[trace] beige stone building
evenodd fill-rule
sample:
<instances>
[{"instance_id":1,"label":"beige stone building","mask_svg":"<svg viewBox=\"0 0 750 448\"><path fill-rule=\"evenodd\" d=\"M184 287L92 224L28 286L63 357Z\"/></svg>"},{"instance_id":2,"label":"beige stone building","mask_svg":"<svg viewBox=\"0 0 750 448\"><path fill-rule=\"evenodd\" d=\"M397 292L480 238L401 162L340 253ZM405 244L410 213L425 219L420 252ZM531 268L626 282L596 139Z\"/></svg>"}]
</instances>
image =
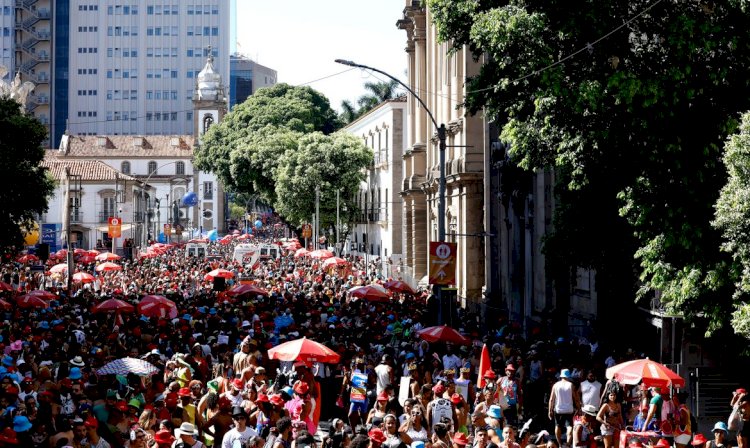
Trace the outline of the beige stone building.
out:
<instances>
[{"instance_id":1,"label":"beige stone building","mask_svg":"<svg viewBox=\"0 0 750 448\"><path fill-rule=\"evenodd\" d=\"M488 141L485 122L482 116L467 116L464 108L458 106L465 98L465 78L476 74L480 66L464 48L449 55L447 44L438 42L428 11L421 6L421 1L407 1L403 17L396 25L407 33L408 83L433 115L437 125L445 124L447 129L446 166L446 240L457 244L457 293L463 302L476 302L481 299L484 282L484 253L483 192L484 156ZM402 194L404 201L405 260L419 279L427 274L427 263L429 242L438 240L438 186L440 174L437 130L426 109L410 95L407 106L409 139L404 156L404 177Z\"/></svg>"}]
</instances>

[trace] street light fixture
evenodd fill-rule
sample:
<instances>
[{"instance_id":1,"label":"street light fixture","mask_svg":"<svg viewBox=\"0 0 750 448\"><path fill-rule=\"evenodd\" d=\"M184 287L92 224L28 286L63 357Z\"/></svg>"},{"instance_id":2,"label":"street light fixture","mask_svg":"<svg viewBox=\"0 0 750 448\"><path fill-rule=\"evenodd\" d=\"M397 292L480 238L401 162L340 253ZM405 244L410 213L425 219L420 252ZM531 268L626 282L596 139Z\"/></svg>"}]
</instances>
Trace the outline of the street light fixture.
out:
<instances>
[{"instance_id":1,"label":"street light fixture","mask_svg":"<svg viewBox=\"0 0 750 448\"><path fill-rule=\"evenodd\" d=\"M438 124L430 110L424 102L411 88L395 77L381 70L354 62L349 60L336 59L335 62L341 64L373 71L381 74L396 82L407 90L421 105L428 115L435 128L439 142L439 171L438 210L438 242L444 242L446 230L445 223L446 208L445 201L446 180L445 165L446 135L446 129L445 124ZM442 289L441 285L434 285L434 289L438 300L438 323L443 324L442 307Z\"/></svg>"}]
</instances>

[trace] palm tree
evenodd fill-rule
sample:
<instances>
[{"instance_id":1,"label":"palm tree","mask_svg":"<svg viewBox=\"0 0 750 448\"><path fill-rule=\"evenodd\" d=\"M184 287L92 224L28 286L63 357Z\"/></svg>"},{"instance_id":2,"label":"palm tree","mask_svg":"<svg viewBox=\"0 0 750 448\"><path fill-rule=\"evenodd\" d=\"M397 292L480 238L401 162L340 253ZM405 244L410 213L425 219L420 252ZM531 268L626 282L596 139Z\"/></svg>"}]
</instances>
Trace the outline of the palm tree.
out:
<instances>
[{"instance_id":1,"label":"palm tree","mask_svg":"<svg viewBox=\"0 0 750 448\"><path fill-rule=\"evenodd\" d=\"M342 112L340 116L343 121L348 124L355 120L362 115L373 109L381 103L388 100L393 99L397 96L397 89L399 86L398 82L392 80L374 83L370 82L365 83L364 86L369 93L361 96L357 101L359 108L355 110L353 105L349 100L342 101L341 106Z\"/></svg>"},{"instance_id":2,"label":"palm tree","mask_svg":"<svg viewBox=\"0 0 750 448\"><path fill-rule=\"evenodd\" d=\"M343 122L347 124L352 122L358 118L359 114L353 105L350 100L344 100L341 104L342 111L340 115Z\"/></svg>"}]
</instances>

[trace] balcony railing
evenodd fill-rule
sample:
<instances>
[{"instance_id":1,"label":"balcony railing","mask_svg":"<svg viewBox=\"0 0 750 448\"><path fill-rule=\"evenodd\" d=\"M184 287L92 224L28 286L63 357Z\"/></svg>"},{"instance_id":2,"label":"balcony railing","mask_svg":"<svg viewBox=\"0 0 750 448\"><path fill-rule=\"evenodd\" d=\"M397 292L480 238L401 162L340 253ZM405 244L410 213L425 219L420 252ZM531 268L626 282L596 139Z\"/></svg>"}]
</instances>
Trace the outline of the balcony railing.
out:
<instances>
[{"instance_id":1,"label":"balcony railing","mask_svg":"<svg viewBox=\"0 0 750 448\"><path fill-rule=\"evenodd\" d=\"M82 223L84 220L84 215L82 211L75 211L70 213L70 223Z\"/></svg>"},{"instance_id":2,"label":"balcony railing","mask_svg":"<svg viewBox=\"0 0 750 448\"><path fill-rule=\"evenodd\" d=\"M116 215L112 212L102 211L100 212L99 213L99 223L107 223L110 216L111 217Z\"/></svg>"}]
</instances>

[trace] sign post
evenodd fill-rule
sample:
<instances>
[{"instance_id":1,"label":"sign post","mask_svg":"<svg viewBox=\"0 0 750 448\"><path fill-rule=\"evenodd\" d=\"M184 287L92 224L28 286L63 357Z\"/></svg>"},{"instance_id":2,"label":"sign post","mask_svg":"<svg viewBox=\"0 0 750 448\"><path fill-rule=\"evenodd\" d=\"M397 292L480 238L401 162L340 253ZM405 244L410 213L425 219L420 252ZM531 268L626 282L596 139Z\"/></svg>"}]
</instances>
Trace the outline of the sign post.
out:
<instances>
[{"instance_id":1,"label":"sign post","mask_svg":"<svg viewBox=\"0 0 750 448\"><path fill-rule=\"evenodd\" d=\"M302 227L302 235L301 235L305 240L305 249L309 248L308 247L308 242L307 240L312 237L312 225L308 224L303 224Z\"/></svg>"},{"instance_id":2,"label":"sign post","mask_svg":"<svg viewBox=\"0 0 750 448\"><path fill-rule=\"evenodd\" d=\"M456 283L456 255L457 247L456 243L436 242L431 242L429 256L429 284L448 286Z\"/></svg>"},{"instance_id":3,"label":"sign post","mask_svg":"<svg viewBox=\"0 0 750 448\"><path fill-rule=\"evenodd\" d=\"M116 253L115 250L115 239L121 237L121 219L118 217L108 217L108 232L112 240L112 253Z\"/></svg>"}]
</instances>

